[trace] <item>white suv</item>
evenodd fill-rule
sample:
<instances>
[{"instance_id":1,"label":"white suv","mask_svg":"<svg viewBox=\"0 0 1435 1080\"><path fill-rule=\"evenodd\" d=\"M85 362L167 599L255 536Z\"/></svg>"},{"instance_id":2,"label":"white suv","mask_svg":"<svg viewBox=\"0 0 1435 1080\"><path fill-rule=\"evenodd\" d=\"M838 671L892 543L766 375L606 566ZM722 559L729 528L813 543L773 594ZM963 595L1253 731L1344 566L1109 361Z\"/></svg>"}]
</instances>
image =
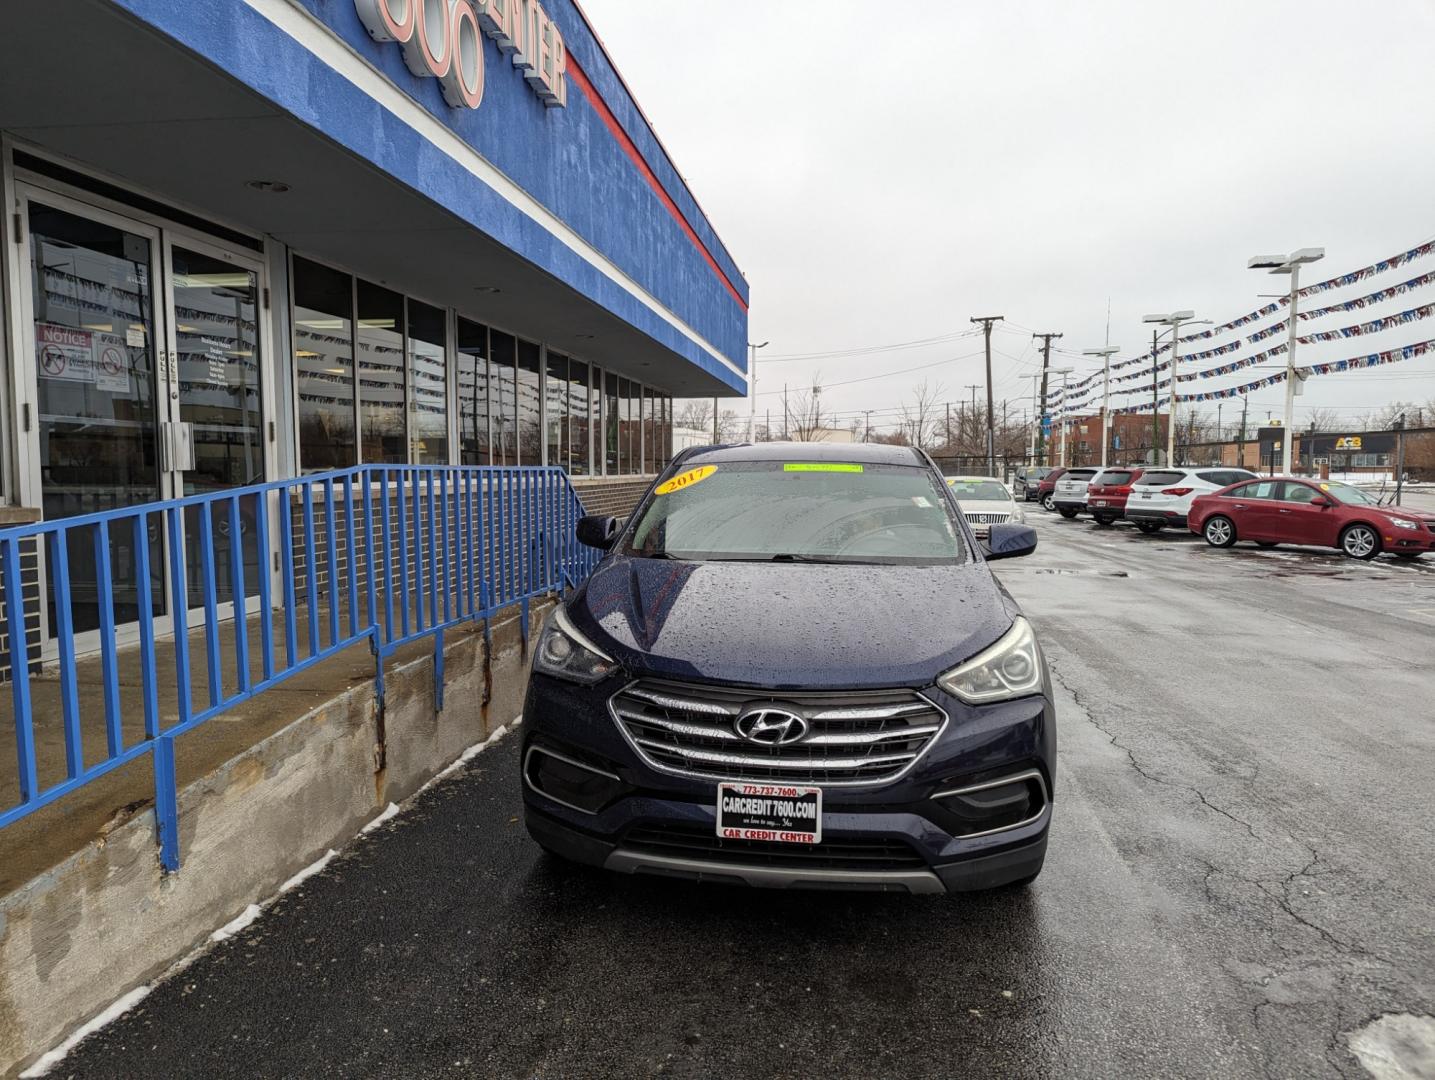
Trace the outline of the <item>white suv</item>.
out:
<instances>
[{"instance_id":1,"label":"white suv","mask_svg":"<svg viewBox=\"0 0 1435 1080\"><path fill-rule=\"evenodd\" d=\"M1146 471L1131 489L1124 516L1133 522L1142 533L1157 534L1165 525L1185 529L1189 510L1195 498L1244 480L1257 479L1256 475L1245 469L1213 466L1202 468L1157 468Z\"/></svg>"},{"instance_id":2,"label":"white suv","mask_svg":"<svg viewBox=\"0 0 1435 1080\"><path fill-rule=\"evenodd\" d=\"M1057 511L1065 518L1073 518L1079 513L1086 510L1087 493L1090 482L1101 470L1097 468L1072 468L1063 473L1055 484L1053 500Z\"/></svg>"}]
</instances>

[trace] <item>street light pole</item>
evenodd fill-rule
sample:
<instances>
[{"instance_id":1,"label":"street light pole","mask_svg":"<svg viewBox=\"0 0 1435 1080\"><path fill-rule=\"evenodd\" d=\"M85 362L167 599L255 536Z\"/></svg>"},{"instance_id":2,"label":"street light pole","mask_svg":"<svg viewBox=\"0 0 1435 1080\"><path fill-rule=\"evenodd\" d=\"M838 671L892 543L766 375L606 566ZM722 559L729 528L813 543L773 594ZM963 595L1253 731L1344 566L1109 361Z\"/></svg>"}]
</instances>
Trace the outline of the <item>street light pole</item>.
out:
<instances>
[{"instance_id":1,"label":"street light pole","mask_svg":"<svg viewBox=\"0 0 1435 1080\"><path fill-rule=\"evenodd\" d=\"M1108 464L1108 448L1111 441L1109 427L1110 419L1110 357L1120 351L1118 347L1108 345L1102 348L1083 350L1083 355L1103 358L1104 363L1103 374L1103 402L1101 419L1102 441L1101 466L1104 470Z\"/></svg>"},{"instance_id":2,"label":"street light pole","mask_svg":"<svg viewBox=\"0 0 1435 1080\"><path fill-rule=\"evenodd\" d=\"M1051 369L1050 374L1062 376L1062 392L1059 407L1061 412L1060 453L1060 466L1064 468L1066 464L1066 437L1067 419L1066 412L1067 384L1068 376L1074 369L1070 367L1056 369Z\"/></svg>"},{"instance_id":3,"label":"street light pole","mask_svg":"<svg viewBox=\"0 0 1435 1080\"><path fill-rule=\"evenodd\" d=\"M748 443L755 442L755 412L757 388L757 350L768 345L771 342L765 341L761 343L749 343L750 356L749 369L749 389L750 411L747 438Z\"/></svg>"},{"instance_id":4,"label":"street light pole","mask_svg":"<svg viewBox=\"0 0 1435 1080\"><path fill-rule=\"evenodd\" d=\"M1039 395L1041 383L1044 377L1044 372L1037 372L1030 376L1033 380L1033 401L1034 407L1030 446L1029 464L1036 464L1037 444L1037 435L1040 425L1040 411Z\"/></svg>"},{"instance_id":5,"label":"street light pole","mask_svg":"<svg viewBox=\"0 0 1435 1080\"><path fill-rule=\"evenodd\" d=\"M1190 310L1182 310L1166 314L1146 315L1142 322L1164 324L1170 328L1172 339L1172 352L1168 377L1169 385L1168 432L1166 465L1174 465L1176 394L1177 371L1179 347L1179 331L1181 323L1193 320L1194 312ZM1153 337L1153 351L1152 355L1153 375L1157 366L1156 349Z\"/></svg>"},{"instance_id":6,"label":"street light pole","mask_svg":"<svg viewBox=\"0 0 1435 1080\"><path fill-rule=\"evenodd\" d=\"M1299 273L1301 265L1314 262L1324 257L1324 248L1302 248L1288 255L1256 256L1248 260L1248 269L1268 269L1273 274L1290 274L1289 318L1287 352L1282 470L1287 475L1292 473L1293 410L1298 383L1296 368L1294 362L1298 335L1297 322L1299 291Z\"/></svg>"},{"instance_id":7,"label":"street light pole","mask_svg":"<svg viewBox=\"0 0 1435 1080\"><path fill-rule=\"evenodd\" d=\"M987 462L987 475L994 475L995 464L994 400L993 395L991 353L991 335L994 322L1003 320L1004 316L994 316L974 317L969 320L973 323L981 322L984 330L987 410L986 424L987 432L986 442Z\"/></svg>"}]
</instances>

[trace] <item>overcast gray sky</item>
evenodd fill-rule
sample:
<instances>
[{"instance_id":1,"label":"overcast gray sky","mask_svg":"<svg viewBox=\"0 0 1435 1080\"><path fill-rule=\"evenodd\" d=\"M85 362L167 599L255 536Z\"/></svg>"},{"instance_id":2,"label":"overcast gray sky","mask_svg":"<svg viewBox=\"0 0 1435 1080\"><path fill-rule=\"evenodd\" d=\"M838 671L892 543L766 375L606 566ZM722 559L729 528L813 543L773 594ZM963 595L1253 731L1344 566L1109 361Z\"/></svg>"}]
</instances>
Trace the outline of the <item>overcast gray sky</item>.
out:
<instances>
[{"instance_id":1,"label":"overcast gray sky","mask_svg":"<svg viewBox=\"0 0 1435 1080\"><path fill-rule=\"evenodd\" d=\"M772 341L759 368L758 408L780 414L781 384L807 384L820 370L827 404L847 415L872 408L874 426L888 427L920 378L941 382L954 401L983 379L979 336L857 356L781 361L776 358L935 338L967 330L972 315L1004 314L1009 327L994 336L996 397L1029 409L1036 356L1031 331L1063 331L1061 346L1074 351L1103 344L1109 297L1112 341L1129 357L1150 347L1144 313L1186 308L1220 323L1267 303L1258 293L1280 291L1286 279L1245 270L1250 255L1323 245L1327 258L1308 270L1302 284L1332 277L1435 238L1435 3L1423 0L1186 3L1114 0L1061 4L1011 0L919 0L899 5L841 0L777 0L744 6L685 0L582 0L602 39L752 287L751 339ZM1356 414L1387 401L1435 399L1435 357L1311 380L1298 404ZM1435 338L1435 318L1372 336L1301 347L1298 361L1309 364ZM1384 305L1302 326L1326 330L1435 301L1429 286ZM1321 306L1370 292L1435 268L1433 256L1319 299ZM1278 385L1251 396L1252 419L1283 407ZM1274 366L1180 387L1214 389L1250 381ZM1062 358L1082 375L1091 365L1080 356Z\"/></svg>"}]
</instances>

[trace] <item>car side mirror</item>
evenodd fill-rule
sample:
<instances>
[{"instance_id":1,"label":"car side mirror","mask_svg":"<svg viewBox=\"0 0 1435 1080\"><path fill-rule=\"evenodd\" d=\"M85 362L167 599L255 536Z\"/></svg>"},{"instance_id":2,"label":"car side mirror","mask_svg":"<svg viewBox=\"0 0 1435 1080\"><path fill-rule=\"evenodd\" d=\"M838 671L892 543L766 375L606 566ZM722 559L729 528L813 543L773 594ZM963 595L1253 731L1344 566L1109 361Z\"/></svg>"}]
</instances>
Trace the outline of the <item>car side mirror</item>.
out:
<instances>
[{"instance_id":1,"label":"car side mirror","mask_svg":"<svg viewBox=\"0 0 1435 1080\"><path fill-rule=\"evenodd\" d=\"M1309 506L1310 505L1314 507L1328 507L1332 505L1330 500L1322 496L1316 496L1310 500Z\"/></svg>"},{"instance_id":2,"label":"car side mirror","mask_svg":"<svg viewBox=\"0 0 1435 1080\"><path fill-rule=\"evenodd\" d=\"M989 534L985 546L987 560L995 560L1027 556L1036 551L1038 539L1036 530L1030 526L1010 524L992 524L989 529Z\"/></svg>"},{"instance_id":3,"label":"car side mirror","mask_svg":"<svg viewBox=\"0 0 1435 1080\"><path fill-rule=\"evenodd\" d=\"M617 518L604 515L585 515L578 520L575 531L578 541L586 546L606 551L611 547L619 532L620 524Z\"/></svg>"}]
</instances>

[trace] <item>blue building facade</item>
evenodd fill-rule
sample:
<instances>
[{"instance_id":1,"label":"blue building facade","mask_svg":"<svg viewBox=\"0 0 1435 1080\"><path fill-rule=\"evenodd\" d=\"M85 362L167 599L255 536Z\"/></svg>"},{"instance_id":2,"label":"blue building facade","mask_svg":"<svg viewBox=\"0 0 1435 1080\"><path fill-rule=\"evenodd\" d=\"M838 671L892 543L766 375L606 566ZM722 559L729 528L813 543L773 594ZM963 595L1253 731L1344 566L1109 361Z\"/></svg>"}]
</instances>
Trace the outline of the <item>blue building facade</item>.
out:
<instances>
[{"instance_id":1,"label":"blue building facade","mask_svg":"<svg viewBox=\"0 0 1435 1080\"><path fill-rule=\"evenodd\" d=\"M9 12L8 63L0 74L0 138L3 142L4 480L6 502L52 518L367 462L559 464L577 476L650 475L670 457L672 397L745 394L748 285L574 0L58 0Z\"/></svg>"}]
</instances>

